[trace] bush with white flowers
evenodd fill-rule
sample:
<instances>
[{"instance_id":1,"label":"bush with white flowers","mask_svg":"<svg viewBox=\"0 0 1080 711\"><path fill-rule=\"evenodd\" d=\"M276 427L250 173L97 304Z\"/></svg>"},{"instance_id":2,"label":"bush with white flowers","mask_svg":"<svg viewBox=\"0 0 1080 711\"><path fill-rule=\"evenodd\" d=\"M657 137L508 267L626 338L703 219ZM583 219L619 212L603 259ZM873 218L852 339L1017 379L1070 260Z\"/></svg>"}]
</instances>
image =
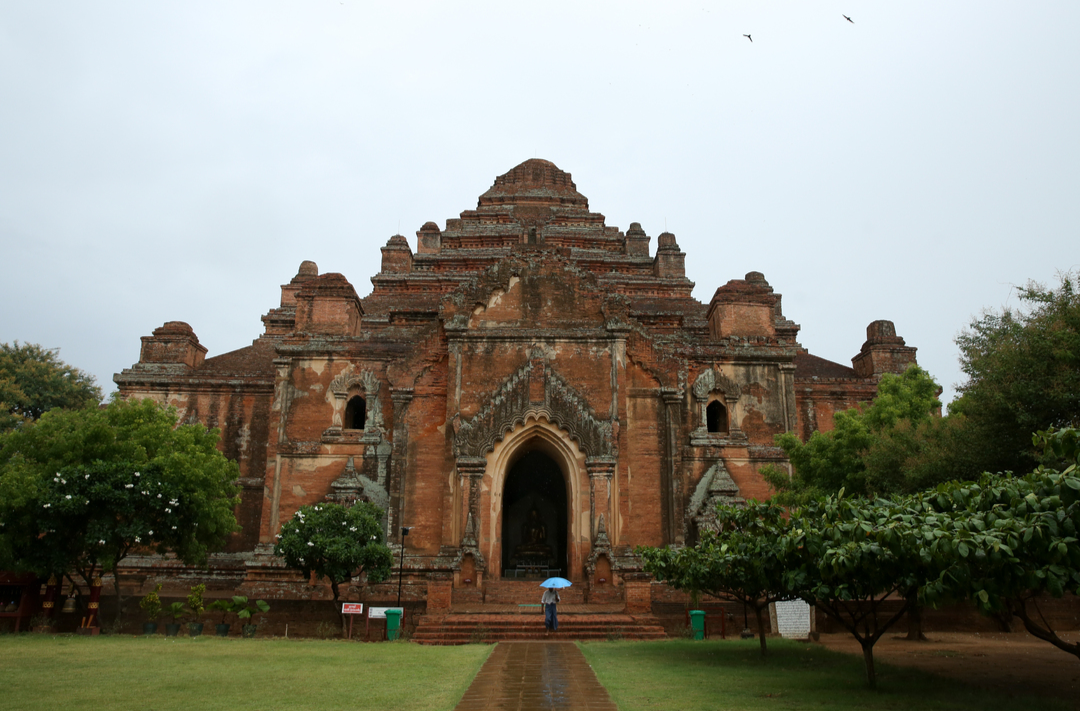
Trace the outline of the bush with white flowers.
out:
<instances>
[{"instance_id":1,"label":"bush with white flowers","mask_svg":"<svg viewBox=\"0 0 1080 711\"><path fill-rule=\"evenodd\" d=\"M366 502L358 502L349 508L335 503L322 503L301 507L289 521L282 525L275 547L275 554L283 558L287 566L301 572L306 578L313 574L319 579L328 579L333 593L333 603L339 612L340 585L349 583L355 578L362 582L380 582L388 579L393 561L391 551L385 544L381 520L384 512L376 505Z\"/></svg>"}]
</instances>

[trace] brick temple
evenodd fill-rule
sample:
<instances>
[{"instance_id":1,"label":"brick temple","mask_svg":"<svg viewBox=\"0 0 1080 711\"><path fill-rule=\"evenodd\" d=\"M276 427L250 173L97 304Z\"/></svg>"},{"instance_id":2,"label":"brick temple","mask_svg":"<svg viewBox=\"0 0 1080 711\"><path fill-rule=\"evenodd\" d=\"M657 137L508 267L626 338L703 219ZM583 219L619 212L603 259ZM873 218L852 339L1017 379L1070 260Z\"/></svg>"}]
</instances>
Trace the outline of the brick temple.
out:
<instances>
[{"instance_id":1,"label":"brick temple","mask_svg":"<svg viewBox=\"0 0 1080 711\"><path fill-rule=\"evenodd\" d=\"M665 231L653 241L636 222L623 231L592 210L568 174L549 162L533 158L497 178L475 206L444 224L424 223L412 243L400 234L388 238L371 293L362 299L348 279L305 261L281 291L281 302L262 316L265 331L250 346L210 358L190 325L172 320L142 339L140 361L114 377L123 397L149 397L177 408L182 419L221 428L223 452L239 463L243 492L238 517L243 529L212 563L211 574L238 587L275 584L281 597L311 595L270 553L275 534L302 504L365 499L381 506L396 562L404 540L404 575L413 600L425 599L428 611L447 609L457 602L490 600L506 582L559 574L572 580L581 600L624 602L629 610L648 608L648 583L633 552L634 546L690 543L715 502L768 497L762 466L788 464L773 436L793 430L802 437L831 428L833 413L873 399L881 374L902 372L916 357L889 321L874 321L850 367L811 355L796 341L800 326L784 317L780 296L758 271L719 286L707 304L694 299L676 236Z\"/></svg>"}]
</instances>

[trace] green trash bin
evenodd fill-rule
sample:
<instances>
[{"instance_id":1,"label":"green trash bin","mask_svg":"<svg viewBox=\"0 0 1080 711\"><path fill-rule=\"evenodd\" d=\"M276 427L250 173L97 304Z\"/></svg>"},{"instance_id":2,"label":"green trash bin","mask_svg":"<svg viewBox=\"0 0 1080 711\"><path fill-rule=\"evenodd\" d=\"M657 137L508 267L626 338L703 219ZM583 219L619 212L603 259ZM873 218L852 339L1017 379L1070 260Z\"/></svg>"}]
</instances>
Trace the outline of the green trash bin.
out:
<instances>
[{"instance_id":1,"label":"green trash bin","mask_svg":"<svg viewBox=\"0 0 1080 711\"><path fill-rule=\"evenodd\" d=\"M694 640L704 640L705 636L705 611L699 610L692 610L689 612L692 632Z\"/></svg>"},{"instance_id":2,"label":"green trash bin","mask_svg":"<svg viewBox=\"0 0 1080 711\"><path fill-rule=\"evenodd\" d=\"M400 638L400 629L402 613L402 609L392 608L385 611L386 619L386 623L387 639L394 642Z\"/></svg>"}]
</instances>

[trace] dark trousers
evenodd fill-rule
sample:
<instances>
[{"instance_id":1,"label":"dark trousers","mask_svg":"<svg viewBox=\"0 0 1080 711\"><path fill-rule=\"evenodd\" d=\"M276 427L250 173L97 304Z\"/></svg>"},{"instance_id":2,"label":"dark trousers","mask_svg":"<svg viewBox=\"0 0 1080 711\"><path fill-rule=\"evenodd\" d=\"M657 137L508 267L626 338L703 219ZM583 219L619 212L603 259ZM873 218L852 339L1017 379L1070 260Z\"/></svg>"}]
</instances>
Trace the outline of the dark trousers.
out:
<instances>
[{"instance_id":1,"label":"dark trousers","mask_svg":"<svg viewBox=\"0 0 1080 711\"><path fill-rule=\"evenodd\" d=\"M553 630L557 630L558 626L558 622L556 608L556 603L547 603L545 606L545 625L547 629Z\"/></svg>"}]
</instances>

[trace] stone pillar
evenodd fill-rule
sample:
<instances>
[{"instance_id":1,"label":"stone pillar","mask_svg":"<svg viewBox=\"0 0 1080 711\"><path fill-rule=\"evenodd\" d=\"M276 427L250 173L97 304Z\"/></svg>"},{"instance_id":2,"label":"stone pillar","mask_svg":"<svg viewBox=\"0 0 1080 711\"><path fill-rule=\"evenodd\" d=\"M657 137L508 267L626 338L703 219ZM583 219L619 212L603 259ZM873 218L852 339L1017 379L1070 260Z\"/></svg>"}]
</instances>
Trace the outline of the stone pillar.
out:
<instances>
[{"instance_id":1,"label":"stone pillar","mask_svg":"<svg viewBox=\"0 0 1080 711\"><path fill-rule=\"evenodd\" d=\"M390 494L390 503L387 513L388 543L397 538L399 545L403 545L404 541L400 533L400 527L405 524L405 488L408 436L408 428L406 422L406 415L414 393L413 388L390 388L394 414L392 450L390 465L390 480L387 488Z\"/></svg>"},{"instance_id":2,"label":"stone pillar","mask_svg":"<svg viewBox=\"0 0 1080 711\"><path fill-rule=\"evenodd\" d=\"M611 521L611 495L612 479L616 465L616 460L612 457L587 457L586 466L590 481L590 541L592 545L598 530L598 518L602 514L606 520Z\"/></svg>"},{"instance_id":3,"label":"stone pillar","mask_svg":"<svg viewBox=\"0 0 1080 711\"><path fill-rule=\"evenodd\" d=\"M661 388L661 395L664 405L665 442L664 457L661 474L661 483L662 527L665 543L683 544L681 532L682 528L681 521L678 515L681 500L677 473L679 454L681 450L679 438L681 419L680 415L683 399L681 391L676 388Z\"/></svg>"},{"instance_id":4,"label":"stone pillar","mask_svg":"<svg viewBox=\"0 0 1080 711\"><path fill-rule=\"evenodd\" d=\"M486 469L486 459L482 457L457 457L456 467L459 478L459 485L462 495L460 518L460 522L462 534L461 547L478 547L478 541L475 537L475 533L470 531L469 520L471 516L473 527L480 527L480 483Z\"/></svg>"}]
</instances>

